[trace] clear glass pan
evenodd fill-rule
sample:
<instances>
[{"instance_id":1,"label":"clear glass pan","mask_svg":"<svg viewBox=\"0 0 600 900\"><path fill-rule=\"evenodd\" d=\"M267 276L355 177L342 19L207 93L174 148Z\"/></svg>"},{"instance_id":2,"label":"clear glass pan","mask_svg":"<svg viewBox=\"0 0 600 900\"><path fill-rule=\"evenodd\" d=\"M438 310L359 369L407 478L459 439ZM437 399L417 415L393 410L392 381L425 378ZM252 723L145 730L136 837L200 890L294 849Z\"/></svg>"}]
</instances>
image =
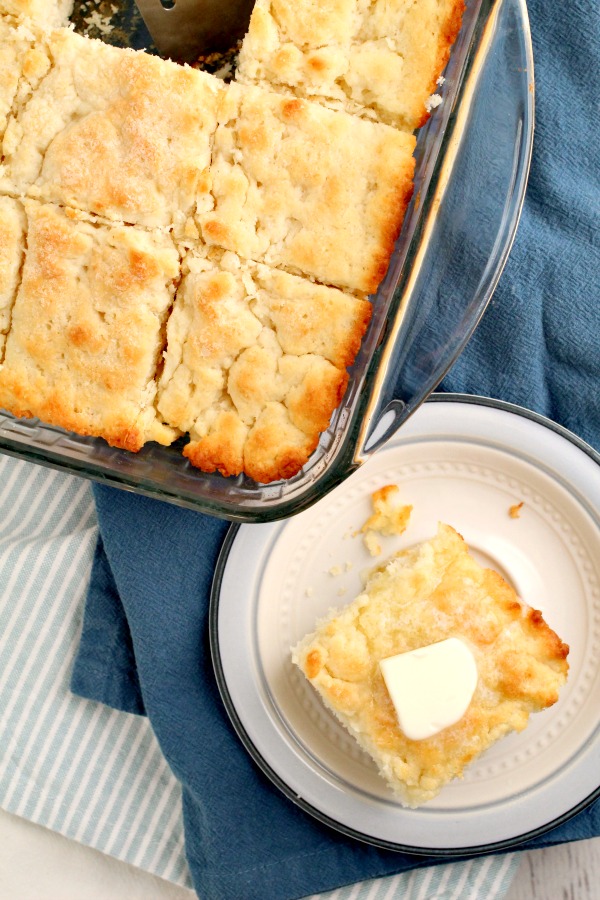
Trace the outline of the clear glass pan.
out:
<instances>
[{"instance_id":1,"label":"clear glass pan","mask_svg":"<svg viewBox=\"0 0 600 900\"><path fill-rule=\"evenodd\" d=\"M532 50L525 0L468 0L463 26L439 91L444 100L418 135L415 192L387 274L373 302L373 319L352 371L348 390L313 456L299 474L286 481L262 486L242 476L236 479L198 472L182 456L178 445L166 448L150 444L136 455L108 447L102 440L71 435L33 420L19 420L0 412L0 452L235 521L267 521L289 516L311 505L346 478L390 437L435 388L465 346L492 295L512 244L525 192L532 147L534 120L534 83Z\"/></svg>"}]
</instances>

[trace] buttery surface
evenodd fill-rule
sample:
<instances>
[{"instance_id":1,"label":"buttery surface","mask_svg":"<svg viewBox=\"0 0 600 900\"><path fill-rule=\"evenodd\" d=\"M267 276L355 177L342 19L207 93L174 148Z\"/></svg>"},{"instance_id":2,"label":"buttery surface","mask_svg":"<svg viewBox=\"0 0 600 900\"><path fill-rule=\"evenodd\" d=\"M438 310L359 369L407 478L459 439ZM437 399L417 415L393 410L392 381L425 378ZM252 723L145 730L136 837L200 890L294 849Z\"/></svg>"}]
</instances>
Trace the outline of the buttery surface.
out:
<instances>
[{"instance_id":1,"label":"buttery surface","mask_svg":"<svg viewBox=\"0 0 600 900\"><path fill-rule=\"evenodd\" d=\"M387 689L396 711L400 728L407 737L413 740L428 738L460 720L470 704L477 681L477 669L474 657L467 645L458 638L450 637L438 642L380 660L380 667Z\"/></svg>"},{"instance_id":2,"label":"buttery surface","mask_svg":"<svg viewBox=\"0 0 600 900\"><path fill-rule=\"evenodd\" d=\"M86 39L64 28L40 35L37 46L48 54L48 72L26 104L15 110L11 127L11 140L3 143L4 177L15 191L130 223L152 226L181 225L199 204L206 203L203 175L210 163L210 142L215 129L218 99L224 85L214 77L143 53L112 47L99 41Z\"/></svg>"}]
</instances>

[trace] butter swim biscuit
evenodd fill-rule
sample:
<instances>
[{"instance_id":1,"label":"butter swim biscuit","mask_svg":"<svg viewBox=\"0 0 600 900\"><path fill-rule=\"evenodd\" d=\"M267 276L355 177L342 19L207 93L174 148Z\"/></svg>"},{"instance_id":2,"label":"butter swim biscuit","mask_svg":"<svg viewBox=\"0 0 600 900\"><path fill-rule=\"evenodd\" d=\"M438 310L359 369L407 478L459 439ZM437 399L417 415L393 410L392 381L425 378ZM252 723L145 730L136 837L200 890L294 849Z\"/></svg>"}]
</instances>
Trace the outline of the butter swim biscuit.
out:
<instances>
[{"instance_id":1,"label":"butter swim biscuit","mask_svg":"<svg viewBox=\"0 0 600 900\"><path fill-rule=\"evenodd\" d=\"M191 437L184 451L195 467L228 475L246 474L262 483L295 475L314 450L344 392L348 380L347 367L352 364L370 316L370 304L345 293L240 258L233 253L206 249L190 252L183 263L183 277L167 329L167 349L159 389L158 409L165 421Z\"/></svg>"},{"instance_id":2,"label":"butter swim biscuit","mask_svg":"<svg viewBox=\"0 0 600 900\"><path fill-rule=\"evenodd\" d=\"M324 702L375 762L383 778L403 805L416 807L434 798L449 781L462 776L466 766L510 731L521 731L527 726L530 714L554 705L566 680L568 648L547 625L540 612L525 605L499 574L476 563L460 535L448 525L441 525L435 538L397 554L370 574L363 592L346 608L331 614L294 648L292 657ZM454 723L421 740L408 737L403 731L381 669L381 662L453 638L461 642L474 657L478 675L475 691L465 713ZM437 686L444 691L443 672Z\"/></svg>"},{"instance_id":3,"label":"butter swim biscuit","mask_svg":"<svg viewBox=\"0 0 600 900\"><path fill-rule=\"evenodd\" d=\"M460 29L465 0L303 0L257 0L240 54L237 77L241 82L267 85L274 90L281 90L411 131L421 126L428 117L427 100L436 89L436 83L448 60L451 47Z\"/></svg>"},{"instance_id":4,"label":"butter swim biscuit","mask_svg":"<svg viewBox=\"0 0 600 900\"><path fill-rule=\"evenodd\" d=\"M412 192L415 140L413 136L299 99L290 98L255 87L231 83L221 101L209 176L215 208L198 217L204 241L233 251L243 257L314 279L324 284L365 294L374 293L384 275Z\"/></svg>"},{"instance_id":5,"label":"butter swim biscuit","mask_svg":"<svg viewBox=\"0 0 600 900\"><path fill-rule=\"evenodd\" d=\"M113 47L96 40L87 39L67 29L56 29L43 38L53 64L27 104L15 111L10 124L12 139L4 149L4 179L16 192L122 222L150 227L173 226L182 233L190 216L196 212L197 205L208 204L207 175L219 96L224 87L218 79L199 71L137 51Z\"/></svg>"},{"instance_id":6,"label":"butter swim biscuit","mask_svg":"<svg viewBox=\"0 0 600 900\"><path fill-rule=\"evenodd\" d=\"M24 209L27 219L27 253L12 313L0 375L0 407L20 417L34 417L80 434L102 437L112 445L137 452L148 439L169 445L179 433L158 421L154 405L156 390L155 376L163 345L164 323L174 295L174 285L179 273L179 256L169 235L85 220L74 212L25 200Z\"/></svg>"},{"instance_id":7,"label":"butter swim biscuit","mask_svg":"<svg viewBox=\"0 0 600 900\"><path fill-rule=\"evenodd\" d=\"M16 17L26 17L45 27L56 27L66 25L73 9L73 0L0 0L0 15L6 15Z\"/></svg>"}]
</instances>

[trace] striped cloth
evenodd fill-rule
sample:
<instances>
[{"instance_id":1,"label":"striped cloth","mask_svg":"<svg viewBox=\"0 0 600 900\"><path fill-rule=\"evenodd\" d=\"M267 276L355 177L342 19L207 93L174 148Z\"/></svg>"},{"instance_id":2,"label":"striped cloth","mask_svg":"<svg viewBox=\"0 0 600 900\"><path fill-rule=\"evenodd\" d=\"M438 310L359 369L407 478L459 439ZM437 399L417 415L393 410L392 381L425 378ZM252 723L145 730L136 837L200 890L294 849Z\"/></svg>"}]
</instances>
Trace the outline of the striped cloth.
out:
<instances>
[{"instance_id":1,"label":"striped cloth","mask_svg":"<svg viewBox=\"0 0 600 900\"><path fill-rule=\"evenodd\" d=\"M70 674L80 634L84 600L98 531L90 484L80 479L0 455L0 807L182 886L192 887L185 859L180 786L166 764L148 720L73 696L69 690ZM330 900L402 900L500 898L506 892L518 863L517 853L428 868L340 889L321 896Z\"/></svg>"}]
</instances>

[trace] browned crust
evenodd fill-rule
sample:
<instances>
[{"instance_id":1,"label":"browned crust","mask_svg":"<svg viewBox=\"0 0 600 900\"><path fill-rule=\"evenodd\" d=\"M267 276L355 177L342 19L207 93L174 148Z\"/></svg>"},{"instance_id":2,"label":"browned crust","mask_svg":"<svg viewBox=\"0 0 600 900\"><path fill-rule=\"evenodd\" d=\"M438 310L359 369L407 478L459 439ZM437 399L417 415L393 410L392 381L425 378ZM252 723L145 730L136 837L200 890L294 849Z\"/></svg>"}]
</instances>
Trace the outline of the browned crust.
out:
<instances>
[{"instance_id":1,"label":"browned crust","mask_svg":"<svg viewBox=\"0 0 600 900\"><path fill-rule=\"evenodd\" d=\"M208 473L218 472L225 476L236 476L242 473L244 469L244 445L248 431L235 413L231 412L222 412L218 418L213 431L202 439L188 443L183 450L184 456L197 468Z\"/></svg>"},{"instance_id":2,"label":"browned crust","mask_svg":"<svg viewBox=\"0 0 600 900\"><path fill-rule=\"evenodd\" d=\"M14 382L9 377L5 377L0 386L0 407L18 418L31 419L39 419L49 424L84 437L102 437L110 446L136 453L143 447L146 439L141 431L129 421L113 422L110 427L95 428L87 427L81 416L64 403L62 397L51 393L42 401L37 401L32 409L29 405L31 399L29 390Z\"/></svg>"},{"instance_id":3,"label":"browned crust","mask_svg":"<svg viewBox=\"0 0 600 900\"><path fill-rule=\"evenodd\" d=\"M412 197L414 189L414 180L415 160L412 156L406 163L403 173L399 173L393 191L388 195L387 202L384 208L388 215L381 216L379 232L380 244L377 253L373 254L373 264L370 272L365 274L365 290L370 295L375 293L387 272L396 242L400 234L408 206Z\"/></svg>"},{"instance_id":4,"label":"browned crust","mask_svg":"<svg viewBox=\"0 0 600 900\"><path fill-rule=\"evenodd\" d=\"M262 484L294 476L309 459L345 392L350 377L345 367L353 362L373 309L368 301L256 263L243 262L214 249L204 255L197 250L185 257L183 278L167 330L167 349L158 402L159 411L173 427L190 432L191 440L183 454L202 471L233 475L244 473ZM211 403L200 400L203 389L215 391Z\"/></svg>"},{"instance_id":5,"label":"browned crust","mask_svg":"<svg viewBox=\"0 0 600 900\"><path fill-rule=\"evenodd\" d=\"M325 382L321 373L309 372L297 389L288 399L288 409L277 403L269 404L253 426L248 430L233 411L222 413L208 435L185 446L183 452L194 466L208 473L217 471L226 476L235 476L244 473L259 483L269 483L295 476L306 463L317 446L320 433L327 428L333 411L339 405L348 381L348 374L332 368L330 380Z\"/></svg>"},{"instance_id":6,"label":"browned crust","mask_svg":"<svg viewBox=\"0 0 600 900\"><path fill-rule=\"evenodd\" d=\"M374 293L385 274L413 191L415 136L384 125L326 108L320 104L267 91L261 87L233 84L223 102L214 142L212 164L214 209L199 214L198 221L204 240L236 252L241 256L365 295Z\"/></svg>"},{"instance_id":7,"label":"browned crust","mask_svg":"<svg viewBox=\"0 0 600 900\"><path fill-rule=\"evenodd\" d=\"M433 94L437 88L437 81L440 75L444 70L449 60L452 48L457 38L462 25L462 21L466 5L464 0L457 0L443 23L440 33L436 63L429 85L429 94ZM430 113L425 109L423 115L415 127L421 128L430 117Z\"/></svg>"}]
</instances>

